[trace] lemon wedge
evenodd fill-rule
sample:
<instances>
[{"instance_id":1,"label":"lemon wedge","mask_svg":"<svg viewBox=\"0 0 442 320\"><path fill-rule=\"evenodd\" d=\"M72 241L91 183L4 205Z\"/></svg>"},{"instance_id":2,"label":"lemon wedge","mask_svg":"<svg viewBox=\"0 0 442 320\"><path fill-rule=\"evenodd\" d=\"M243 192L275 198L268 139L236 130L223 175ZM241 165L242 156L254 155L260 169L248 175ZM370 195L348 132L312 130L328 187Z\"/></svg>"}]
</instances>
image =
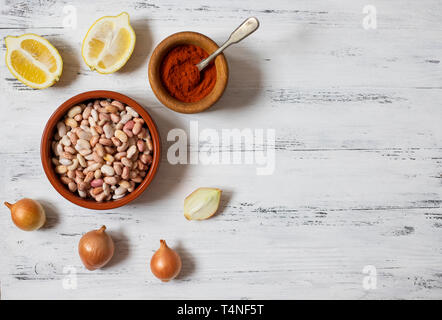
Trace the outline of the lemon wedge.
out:
<instances>
[{"instance_id":1,"label":"lemon wedge","mask_svg":"<svg viewBox=\"0 0 442 320\"><path fill-rule=\"evenodd\" d=\"M17 37L11 36L6 36L5 41L7 50L6 55L6 64L11 73L20 81L26 85L33 88L40 89L46 88L58 81L61 75L63 67L63 61L57 49L48 41L40 36L33 34L25 34Z\"/></svg>"},{"instance_id":2,"label":"lemon wedge","mask_svg":"<svg viewBox=\"0 0 442 320\"><path fill-rule=\"evenodd\" d=\"M134 49L136 37L135 33L130 24L129 19L129 15L125 12L115 16L106 16L99 19L90 27L83 41L82 50L82 56L85 62L91 69L104 74L112 73L123 67L130 57Z\"/></svg>"}]
</instances>

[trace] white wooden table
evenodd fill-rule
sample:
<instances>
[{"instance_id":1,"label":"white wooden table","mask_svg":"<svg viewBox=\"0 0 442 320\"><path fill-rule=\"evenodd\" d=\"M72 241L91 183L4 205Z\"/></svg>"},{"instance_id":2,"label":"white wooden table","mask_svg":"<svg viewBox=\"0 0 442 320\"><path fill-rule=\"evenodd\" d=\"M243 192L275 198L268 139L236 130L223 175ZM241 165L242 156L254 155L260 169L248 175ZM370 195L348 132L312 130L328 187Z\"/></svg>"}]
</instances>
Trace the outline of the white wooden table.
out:
<instances>
[{"instance_id":1,"label":"white wooden table","mask_svg":"<svg viewBox=\"0 0 442 320\"><path fill-rule=\"evenodd\" d=\"M26 196L40 200L46 208L49 220L44 230L29 233L18 230L12 223L5 206L0 217L0 295L2 299L84 299L263 298L442 299L442 41L442 2L438 0L316 1L307 0L239 1L166 0L136 1L10 1L0 0L0 36L36 33L47 38L59 49L65 64L59 84L40 91L30 89L13 78L4 64L5 45L2 39L0 75L1 110L0 115L0 172L2 201L14 201ZM158 125L163 140L163 151L160 169L153 183L139 200L116 210L97 212L75 206L56 193L44 175L39 157L40 137L46 121L57 106L73 95L93 89L116 90L133 98L146 107ZM223 97L210 111L193 115L178 114L162 106L151 92L147 77L147 64L155 45L170 34L185 30L200 31L221 44L241 21L252 15L259 18L262 26L254 35L226 51L231 73L229 84ZM276 129L276 163L274 175L258 176L253 165L170 165L167 160L167 133L174 128L182 128L188 133L190 121L197 121L200 129ZM81 57L81 42L89 26L100 16L117 14L128 11L137 36L136 48L127 65L118 74L102 75L88 70ZM83 267L77 253L77 244L82 234L104 223L116 242L117 252L110 265L91 273ZM182 213L183 198L199 186L212 186L224 189L221 212L209 220L194 223L185 220ZM166 284L155 279L149 269L150 258L162 238L179 251L183 260L183 271L178 279ZM377 12L377 29L364 29L364 5L374 5ZM69 23L70 5L76 9L78 20L76 30ZM69 286L75 269L77 286ZM221 151L230 153L236 146Z\"/></svg>"}]
</instances>

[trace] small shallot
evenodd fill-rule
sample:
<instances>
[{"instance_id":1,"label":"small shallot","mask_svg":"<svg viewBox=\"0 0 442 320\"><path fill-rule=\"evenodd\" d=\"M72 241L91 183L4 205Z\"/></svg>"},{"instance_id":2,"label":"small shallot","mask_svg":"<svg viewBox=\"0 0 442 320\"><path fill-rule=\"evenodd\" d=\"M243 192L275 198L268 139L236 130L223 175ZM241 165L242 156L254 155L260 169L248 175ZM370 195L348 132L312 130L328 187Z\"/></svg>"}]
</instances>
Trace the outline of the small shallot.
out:
<instances>
[{"instance_id":1,"label":"small shallot","mask_svg":"<svg viewBox=\"0 0 442 320\"><path fill-rule=\"evenodd\" d=\"M165 240L160 240L161 245L159 249L154 254L151 259L150 265L152 273L158 278L164 282L171 280L177 276L180 272L182 263L180 257L177 252L172 249L168 247Z\"/></svg>"},{"instance_id":2,"label":"small shallot","mask_svg":"<svg viewBox=\"0 0 442 320\"><path fill-rule=\"evenodd\" d=\"M40 203L34 200L28 198L24 198L13 204L7 202L3 203L9 208L11 212L11 216L14 223L17 227L25 231L31 231L36 230L43 226L46 220L45 212L43 208Z\"/></svg>"},{"instance_id":3,"label":"small shallot","mask_svg":"<svg viewBox=\"0 0 442 320\"><path fill-rule=\"evenodd\" d=\"M82 261L86 268L91 271L102 267L108 263L111 259L114 253L114 244L112 238L105 232L106 228L104 224L100 229L91 231L85 234L80 240L78 250L79 248L79 254Z\"/></svg>"}]
</instances>

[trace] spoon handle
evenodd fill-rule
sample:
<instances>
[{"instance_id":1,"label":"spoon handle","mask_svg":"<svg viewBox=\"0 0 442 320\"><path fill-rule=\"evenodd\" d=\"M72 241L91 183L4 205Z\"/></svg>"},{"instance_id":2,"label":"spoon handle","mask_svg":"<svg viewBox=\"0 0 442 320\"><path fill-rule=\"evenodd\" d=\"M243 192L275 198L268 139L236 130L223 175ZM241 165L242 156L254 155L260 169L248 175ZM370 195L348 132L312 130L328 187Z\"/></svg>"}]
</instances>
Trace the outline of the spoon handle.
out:
<instances>
[{"instance_id":1,"label":"spoon handle","mask_svg":"<svg viewBox=\"0 0 442 320\"><path fill-rule=\"evenodd\" d=\"M208 57L196 65L199 71L203 70L206 66L228 47L231 45L239 42L248 36L255 31L256 31L259 26L259 21L254 17L250 17L244 21L241 25L232 32L228 40L218 49Z\"/></svg>"}]
</instances>

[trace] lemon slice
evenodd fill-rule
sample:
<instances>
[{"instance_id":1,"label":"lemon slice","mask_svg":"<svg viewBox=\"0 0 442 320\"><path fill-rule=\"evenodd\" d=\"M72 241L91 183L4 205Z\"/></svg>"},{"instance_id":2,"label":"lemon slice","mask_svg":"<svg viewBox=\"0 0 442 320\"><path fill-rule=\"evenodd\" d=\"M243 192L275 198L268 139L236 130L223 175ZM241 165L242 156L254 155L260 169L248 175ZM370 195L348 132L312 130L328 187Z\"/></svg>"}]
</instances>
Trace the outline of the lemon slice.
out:
<instances>
[{"instance_id":1,"label":"lemon slice","mask_svg":"<svg viewBox=\"0 0 442 320\"><path fill-rule=\"evenodd\" d=\"M6 64L11 73L21 82L33 88L40 89L46 88L52 85L59 80L63 67L62 59L56 48L47 40L35 34L25 34L17 37L7 36L5 40L7 50L6 55Z\"/></svg>"},{"instance_id":2,"label":"lemon slice","mask_svg":"<svg viewBox=\"0 0 442 320\"><path fill-rule=\"evenodd\" d=\"M134 49L136 36L134 31L131 26L129 20L129 15L125 12L115 16L106 16L99 19L90 27L83 41L82 50L82 55L85 62L90 68L104 74L112 73L123 67L130 57Z\"/></svg>"}]
</instances>

